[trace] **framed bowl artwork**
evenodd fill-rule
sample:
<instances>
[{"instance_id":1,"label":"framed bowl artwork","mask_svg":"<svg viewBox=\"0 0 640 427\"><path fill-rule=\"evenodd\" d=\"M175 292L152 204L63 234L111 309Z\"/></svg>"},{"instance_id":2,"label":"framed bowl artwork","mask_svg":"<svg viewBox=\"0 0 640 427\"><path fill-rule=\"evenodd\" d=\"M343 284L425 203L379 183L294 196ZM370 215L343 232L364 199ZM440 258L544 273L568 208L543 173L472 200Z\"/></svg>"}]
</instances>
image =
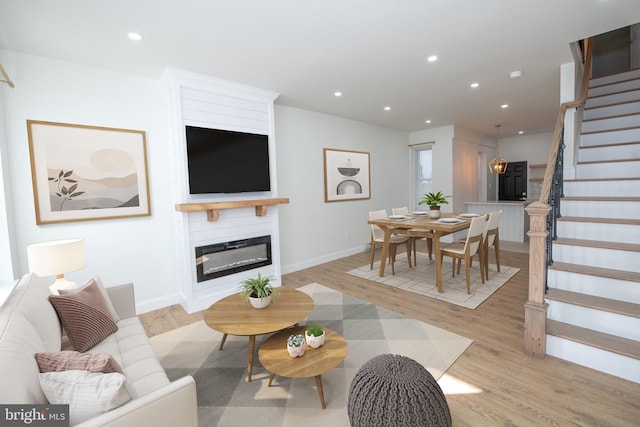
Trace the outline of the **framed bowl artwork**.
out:
<instances>
[{"instance_id":1,"label":"framed bowl artwork","mask_svg":"<svg viewBox=\"0 0 640 427\"><path fill-rule=\"evenodd\" d=\"M331 202L352 200L371 199L370 186L370 153L366 152L323 148L324 160L325 202Z\"/></svg>"}]
</instances>

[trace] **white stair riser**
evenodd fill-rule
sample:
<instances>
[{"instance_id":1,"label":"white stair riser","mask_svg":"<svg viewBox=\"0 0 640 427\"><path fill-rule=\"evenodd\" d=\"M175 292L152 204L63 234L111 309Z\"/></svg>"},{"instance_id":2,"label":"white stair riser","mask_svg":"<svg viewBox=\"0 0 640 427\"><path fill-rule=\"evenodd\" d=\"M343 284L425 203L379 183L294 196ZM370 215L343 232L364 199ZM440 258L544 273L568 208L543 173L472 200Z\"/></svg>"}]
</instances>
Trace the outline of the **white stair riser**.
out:
<instances>
[{"instance_id":1,"label":"white stair riser","mask_svg":"<svg viewBox=\"0 0 640 427\"><path fill-rule=\"evenodd\" d=\"M569 200L563 199L560 203L560 211L562 216L597 217L606 218L637 219L640 211L640 202L631 202L619 201L613 202L599 201Z\"/></svg>"},{"instance_id":2,"label":"white stair riser","mask_svg":"<svg viewBox=\"0 0 640 427\"><path fill-rule=\"evenodd\" d=\"M640 79L635 79L622 81L612 84L590 88L588 92L589 96L597 96L632 90L636 89L640 89Z\"/></svg>"},{"instance_id":3,"label":"white stair riser","mask_svg":"<svg viewBox=\"0 0 640 427\"><path fill-rule=\"evenodd\" d=\"M564 195L567 196L640 196L640 180L622 180L614 181L610 180L596 181L576 181L568 180L564 182Z\"/></svg>"},{"instance_id":4,"label":"white stair riser","mask_svg":"<svg viewBox=\"0 0 640 427\"><path fill-rule=\"evenodd\" d=\"M628 102L635 101L640 99L640 90L634 90L630 91L621 93L616 93L608 95L593 97L592 98L590 94L585 104L585 108L589 108L610 105L623 102Z\"/></svg>"},{"instance_id":5,"label":"white stair riser","mask_svg":"<svg viewBox=\"0 0 640 427\"><path fill-rule=\"evenodd\" d=\"M640 143L635 144L621 145L606 147L580 148L578 155L578 162L596 161L619 160L634 159L640 159Z\"/></svg>"},{"instance_id":6,"label":"white stair riser","mask_svg":"<svg viewBox=\"0 0 640 427\"><path fill-rule=\"evenodd\" d=\"M548 287L553 288L582 293L595 296L640 304L640 283L626 281L589 275L548 269Z\"/></svg>"},{"instance_id":7,"label":"white stair riser","mask_svg":"<svg viewBox=\"0 0 640 427\"><path fill-rule=\"evenodd\" d=\"M636 79L640 78L640 69L635 69L622 73L614 74L592 79L590 80L589 85L590 88L595 88L599 86L606 85L627 80Z\"/></svg>"},{"instance_id":8,"label":"white stair riser","mask_svg":"<svg viewBox=\"0 0 640 427\"><path fill-rule=\"evenodd\" d=\"M629 114L636 113L640 113L640 100L635 102L630 102L602 107L597 108L585 109L583 115L583 120L587 120L599 118L616 116Z\"/></svg>"},{"instance_id":9,"label":"white stair riser","mask_svg":"<svg viewBox=\"0 0 640 427\"><path fill-rule=\"evenodd\" d=\"M635 244L640 242L640 225L605 223L571 222L573 221L557 221L557 236L565 238L604 241Z\"/></svg>"},{"instance_id":10,"label":"white stair riser","mask_svg":"<svg viewBox=\"0 0 640 427\"><path fill-rule=\"evenodd\" d=\"M640 360L613 353L568 340L548 335L546 342L546 351L548 355L562 359L625 379L633 382L640 383Z\"/></svg>"},{"instance_id":11,"label":"white stair riser","mask_svg":"<svg viewBox=\"0 0 640 427\"><path fill-rule=\"evenodd\" d=\"M640 177L640 161L627 161L625 162L599 163L587 164L578 164L576 167L576 178L581 179L604 178L635 178Z\"/></svg>"},{"instance_id":12,"label":"white stair riser","mask_svg":"<svg viewBox=\"0 0 640 427\"><path fill-rule=\"evenodd\" d=\"M582 130L583 133L592 132L623 129L635 127L638 127L640 123L640 116L636 114L633 115L600 119L588 121L583 121Z\"/></svg>"},{"instance_id":13,"label":"white stair riser","mask_svg":"<svg viewBox=\"0 0 640 427\"><path fill-rule=\"evenodd\" d=\"M582 134L580 137L580 146L587 146L633 142L640 142L640 127L635 129L632 129L608 132L588 134Z\"/></svg>"},{"instance_id":14,"label":"white stair riser","mask_svg":"<svg viewBox=\"0 0 640 427\"><path fill-rule=\"evenodd\" d=\"M640 318L625 316L619 314L591 309L591 308L579 306L551 300L546 300L548 304L548 319L558 321L608 334L633 340L640 341Z\"/></svg>"},{"instance_id":15,"label":"white stair riser","mask_svg":"<svg viewBox=\"0 0 640 427\"><path fill-rule=\"evenodd\" d=\"M569 245L559 244L554 241L552 251L552 257L554 262L560 262L598 267L626 271L640 272L640 252L610 249L597 248L582 246Z\"/></svg>"}]
</instances>

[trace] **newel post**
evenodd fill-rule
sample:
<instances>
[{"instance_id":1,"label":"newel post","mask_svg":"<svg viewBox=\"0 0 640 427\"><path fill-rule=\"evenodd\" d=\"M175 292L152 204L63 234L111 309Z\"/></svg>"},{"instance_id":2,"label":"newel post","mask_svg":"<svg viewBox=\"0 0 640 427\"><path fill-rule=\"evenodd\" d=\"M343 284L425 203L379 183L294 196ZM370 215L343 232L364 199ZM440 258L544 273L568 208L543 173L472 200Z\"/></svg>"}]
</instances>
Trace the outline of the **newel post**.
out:
<instances>
[{"instance_id":1,"label":"newel post","mask_svg":"<svg viewBox=\"0 0 640 427\"><path fill-rule=\"evenodd\" d=\"M525 354L538 358L544 358L546 351L546 324L548 304L544 301L545 291L546 263L546 240L548 233L546 226L546 219L551 207L543 202L535 201L525 208L530 217L529 244L529 279L528 300L525 304L524 337L524 348Z\"/></svg>"}]
</instances>

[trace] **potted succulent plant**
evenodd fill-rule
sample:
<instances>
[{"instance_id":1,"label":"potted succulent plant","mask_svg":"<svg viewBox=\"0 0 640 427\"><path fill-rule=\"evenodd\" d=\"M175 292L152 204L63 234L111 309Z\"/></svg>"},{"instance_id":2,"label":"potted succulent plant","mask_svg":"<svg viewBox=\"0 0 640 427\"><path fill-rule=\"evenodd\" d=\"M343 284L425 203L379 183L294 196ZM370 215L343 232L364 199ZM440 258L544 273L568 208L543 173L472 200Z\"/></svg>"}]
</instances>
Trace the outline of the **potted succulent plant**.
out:
<instances>
[{"instance_id":1,"label":"potted succulent plant","mask_svg":"<svg viewBox=\"0 0 640 427\"><path fill-rule=\"evenodd\" d=\"M304 345L305 341L304 337L301 333L296 335L290 335L287 341L287 348L288 352L291 357L300 357L304 355L306 349Z\"/></svg>"},{"instance_id":2,"label":"potted succulent plant","mask_svg":"<svg viewBox=\"0 0 640 427\"><path fill-rule=\"evenodd\" d=\"M305 333L306 342L309 346L313 348L317 348L324 344L325 338L325 333L322 325L318 323L312 323L307 326Z\"/></svg>"},{"instance_id":3,"label":"potted succulent plant","mask_svg":"<svg viewBox=\"0 0 640 427\"><path fill-rule=\"evenodd\" d=\"M441 214L440 209L440 205L448 204L448 200L446 198L451 196L446 196L440 191L436 192L430 192L425 194L418 204L421 205L428 205L430 209L429 212L429 216L432 218L440 218Z\"/></svg>"},{"instance_id":4,"label":"potted succulent plant","mask_svg":"<svg viewBox=\"0 0 640 427\"><path fill-rule=\"evenodd\" d=\"M247 278L241 282L241 294L243 295L244 301L249 301L254 308L265 308L270 304L272 300L275 301L275 297L278 292L277 288L272 286L269 282L274 278L267 276L263 276L259 272L257 277Z\"/></svg>"}]
</instances>

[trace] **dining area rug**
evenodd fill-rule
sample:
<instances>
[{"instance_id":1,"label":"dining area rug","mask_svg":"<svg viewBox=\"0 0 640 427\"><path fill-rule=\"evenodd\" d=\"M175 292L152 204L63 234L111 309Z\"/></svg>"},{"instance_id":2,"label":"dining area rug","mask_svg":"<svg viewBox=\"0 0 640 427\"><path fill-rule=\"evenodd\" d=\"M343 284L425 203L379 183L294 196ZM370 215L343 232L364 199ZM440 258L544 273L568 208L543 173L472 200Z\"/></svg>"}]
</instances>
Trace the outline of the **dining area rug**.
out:
<instances>
[{"instance_id":1,"label":"dining area rug","mask_svg":"<svg viewBox=\"0 0 640 427\"><path fill-rule=\"evenodd\" d=\"M348 354L342 364L321 376L327 408L322 410L314 378L285 378L276 376L268 388L269 373L261 366L256 353L251 382L247 382L247 360L248 338L229 335L222 350L218 349L222 334L209 328L203 320L153 337L151 341L155 352L171 380L191 374L196 382L200 426L236 427L249 426L316 426L349 427L347 409L349 386L358 369L367 361L379 354L401 354L418 361L440 382L447 382L446 371L472 343L470 339L347 295L313 282L298 289L314 298L314 310L301 324L317 322L339 333L347 340ZM269 335L255 337L257 349ZM448 386L440 384L446 394Z\"/></svg>"},{"instance_id":2,"label":"dining area rug","mask_svg":"<svg viewBox=\"0 0 640 427\"><path fill-rule=\"evenodd\" d=\"M471 267L470 285L471 293L467 295L466 286L465 265L461 266L460 274L452 278L452 265L451 258L444 257L442 271L443 279L443 293L438 292L436 282L436 270L435 259L430 260L426 253L418 252L416 264L409 268L405 253L398 254L395 263L395 275L392 275L390 265L385 268L385 273L384 277L379 276L380 261L374 262L372 270L368 264L346 272L358 277L421 295L472 309L476 308L513 277L521 269L502 265L499 273L495 264L489 264L489 280L482 283L480 273L479 263L476 258Z\"/></svg>"}]
</instances>

